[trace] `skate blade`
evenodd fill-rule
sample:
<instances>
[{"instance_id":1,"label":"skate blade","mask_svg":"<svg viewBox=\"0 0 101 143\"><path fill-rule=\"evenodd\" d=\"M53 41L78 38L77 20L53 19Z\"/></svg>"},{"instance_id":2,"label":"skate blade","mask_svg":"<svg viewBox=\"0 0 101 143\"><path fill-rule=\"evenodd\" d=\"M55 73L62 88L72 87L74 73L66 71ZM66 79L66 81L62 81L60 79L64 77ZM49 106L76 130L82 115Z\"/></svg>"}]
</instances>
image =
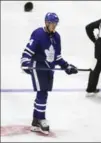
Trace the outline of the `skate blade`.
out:
<instances>
[{"instance_id":1,"label":"skate blade","mask_svg":"<svg viewBox=\"0 0 101 143\"><path fill-rule=\"evenodd\" d=\"M40 128L35 126L33 128L33 126L29 129L33 132L37 132L40 131Z\"/></svg>"},{"instance_id":2,"label":"skate blade","mask_svg":"<svg viewBox=\"0 0 101 143\"><path fill-rule=\"evenodd\" d=\"M95 96L95 93L88 93L87 92L86 97L91 97Z\"/></svg>"},{"instance_id":3,"label":"skate blade","mask_svg":"<svg viewBox=\"0 0 101 143\"><path fill-rule=\"evenodd\" d=\"M44 131L40 129L40 132L46 135L50 134L49 133L49 131Z\"/></svg>"},{"instance_id":4,"label":"skate blade","mask_svg":"<svg viewBox=\"0 0 101 143\"><path fill-rule=\"evenodd\" d=\"M49 134L49 131L44 131L39 127L34 127L32 126L30 130L33 132L39 132L44 134L47 135Z\"/></svg>"}]
</instances>

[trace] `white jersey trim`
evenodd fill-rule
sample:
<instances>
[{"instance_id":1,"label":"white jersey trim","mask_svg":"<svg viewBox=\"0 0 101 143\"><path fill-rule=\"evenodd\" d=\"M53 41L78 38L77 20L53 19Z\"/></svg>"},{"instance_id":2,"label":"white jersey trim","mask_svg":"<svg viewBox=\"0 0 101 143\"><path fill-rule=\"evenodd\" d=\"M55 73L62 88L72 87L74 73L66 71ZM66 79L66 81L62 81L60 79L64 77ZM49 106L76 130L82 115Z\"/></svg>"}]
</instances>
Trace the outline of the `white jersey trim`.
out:
<instances>
[{"instance_id":1,"label":"white jersey trim","mask_svg":"<svg viewBox=\"0 0 101 143\"><path fill-rule=\"evenodd\" d=\"M33 54L35 54L35 52L34 52L27 47L26 48L24 48Z\"/></svg>"},{"instance_id":2,"label":"white jersey trim","mask_svg":"<svg viewBox=\"0 0 101 143\"><path fill-rule=\"evenodd\" d=\"M30 56L31 58L32 56L32 54L31 54L26 51L22 52Z\"/></svg>"}]
</instances>

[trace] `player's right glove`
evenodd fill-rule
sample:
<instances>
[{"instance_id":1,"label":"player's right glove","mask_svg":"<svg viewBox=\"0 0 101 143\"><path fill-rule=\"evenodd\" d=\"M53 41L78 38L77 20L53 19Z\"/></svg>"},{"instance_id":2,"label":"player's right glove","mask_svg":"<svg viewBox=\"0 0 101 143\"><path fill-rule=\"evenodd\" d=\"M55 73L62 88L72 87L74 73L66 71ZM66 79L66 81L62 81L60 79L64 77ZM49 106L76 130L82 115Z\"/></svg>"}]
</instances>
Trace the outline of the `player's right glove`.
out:
<instances>
[{"instance_id":1,"label":"player's right glove","mask_svg":"<svg viewBox=\"0 0 101 143\"><path fill-rule=\"evenodd\" d=\"M72 64L68 65L65 71L66 73L70 75L70 74L74 74L78 73L78 69L73 65Z\"/></svg>"},{"instance_id":2,"label":"player's right glove","mask_svg":"<svg viewBox=\"0 0 101 143\"><path fill-rule=\"evenodd\" d=\"M31 63L30 61L25 61L27 62L23 62L21 65L22 68L25 73L30 74L33 72L31 71L33 70L29 69L26 68L30 68L32 64ZM25 68L27 69L24 69Z\"/></svg>"}]
</instances>

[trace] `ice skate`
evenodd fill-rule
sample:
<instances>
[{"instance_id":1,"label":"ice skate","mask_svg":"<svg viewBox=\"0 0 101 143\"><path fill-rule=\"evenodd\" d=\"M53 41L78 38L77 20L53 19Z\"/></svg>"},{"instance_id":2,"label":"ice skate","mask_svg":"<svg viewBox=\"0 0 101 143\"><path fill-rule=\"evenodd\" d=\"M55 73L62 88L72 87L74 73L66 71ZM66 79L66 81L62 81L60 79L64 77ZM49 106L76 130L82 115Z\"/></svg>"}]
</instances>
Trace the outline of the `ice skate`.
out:
<instances>
[{"instance_id":1,"label":"ice skate","mask_svg":"<svg viewBox=\"0 0 101 143\"><path fill-rule=\"evenodd\" d=\"M40 132L46 134L46 135L49 134L49 125L48 125L46 120L45 119L41 120L35 118L34 120L33 118L31 129L32 132Z\"/></svg>"},{"instance_id":2,"label":"ice skate","mask_svg":"<svg viewBox=\"0 0 101 143\"><path fill-rule=\"evenodd\" d=\"M86 97L91 97L95 95L100 92L100 89L96 89L95 91L91 92L87 92Z\"/></svg>"},{"instance_id":3,"label":"ice skate","mask_svg":"<svg viewBox=\"0 0 101 143\"><path fill-rule=\"evenodd\" d=\"M93 92L95 93L99 93L100 91L100 89L97 89Z\"/></svg>"}]
</instances>

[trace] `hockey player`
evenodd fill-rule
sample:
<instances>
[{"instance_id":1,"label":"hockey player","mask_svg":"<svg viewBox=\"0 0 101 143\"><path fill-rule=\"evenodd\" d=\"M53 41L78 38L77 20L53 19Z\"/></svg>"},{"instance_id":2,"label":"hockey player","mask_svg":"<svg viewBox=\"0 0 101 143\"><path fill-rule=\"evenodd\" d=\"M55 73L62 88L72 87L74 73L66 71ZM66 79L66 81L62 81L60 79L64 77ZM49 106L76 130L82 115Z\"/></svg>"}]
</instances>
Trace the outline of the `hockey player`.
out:
<instances>
[{"instance_id":1,"label":"hockey player","mask_svg":"<svg viewBox=\"0 0 101 143\"><path fill-rule=\"evenodd\" d=\"M89 77L88 85L86 90L87 92L87 96L91 95L95 93L97 93L101 90L97 89L97 85L98 83L99 77L101 70L101 19L98 20L91 23L86 26L86 30L87 34L90 39L95 45L95 55L96 61L97 59L96 65L94 69L94 70L91 71ZM95 29L98 29L99 33L98 33L97 37L95 37L94 32Z\"/></svg>"},{"instance_id":2,"label":"hockey player","mask_svg":"<svg viewBox=\"0 0 101 143\"><path fill-rule=\"evenodd\" d=\"M61 39L59 33L55 31L55 29L58 24L59 20L58 16L54 13L47 13L45 17L45 27L41 27L33 31L33 32L31 35L30 40L23 52L21 60L22 68L26 67L45 68L50 68L50 69L55 67L55 65L59 65L67 74L76 74L78 71L76 67L70 64L63 59L61 55ZM48 95L48 91L52 91L53 81L54 75L54 71L50 70L45 71L43 70L34 70L36 69L31 70L25 69L24 71L29 74L31 75L34 91L38 92L37 93L36 98L34 103L33 118L32 122L32 126L31 130L34 131L40 131L47 134L48 132L49 134L49 125L47 124L45 112L46 112L46 107Z\"/></svg>"}]
</instances>

